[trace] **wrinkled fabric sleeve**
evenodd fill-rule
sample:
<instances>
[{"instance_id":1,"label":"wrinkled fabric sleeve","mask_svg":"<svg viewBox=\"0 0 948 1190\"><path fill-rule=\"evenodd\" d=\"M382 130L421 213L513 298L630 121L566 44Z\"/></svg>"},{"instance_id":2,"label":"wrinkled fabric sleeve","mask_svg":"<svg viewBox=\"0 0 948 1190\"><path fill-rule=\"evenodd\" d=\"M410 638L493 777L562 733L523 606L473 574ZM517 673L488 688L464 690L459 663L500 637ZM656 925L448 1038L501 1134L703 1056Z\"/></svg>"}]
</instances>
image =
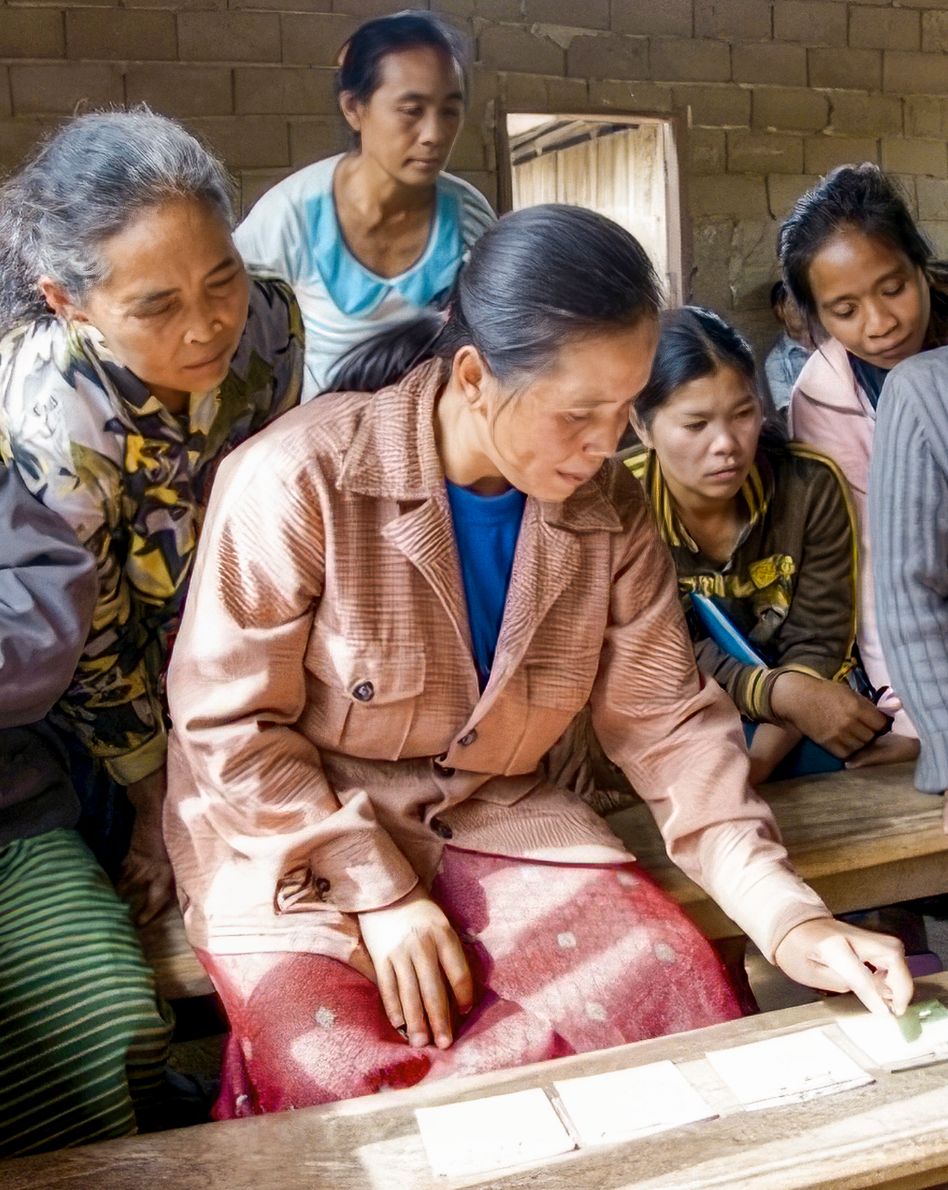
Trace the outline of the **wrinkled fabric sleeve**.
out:
<instances>
[{"instance_id":1,"label":"wrinkled fabric sleeve","mask_svg":"<svg viewBox=\"0 0 948 1190\"><path fill-rule=\"evenodd\" d=\"M295 726L309 697L304 659L317 605L322 596L326 563L324 521L315 460L306 457L290 469L272 452L265 434L234 453L219 470L187 605L169 673L169 704L176 738L211 827L235 851L265 873L278 911L292 906L297 913L308 888L326 889L325 897L303 900L307 910L354 913L385 907L407 894L417 882L417 874L376 818L369 796L362 791L341 806L328 784L316 746Z\"/></svg>"},{"instance_id":2,"label":"wrinkled fabric sleeve","mask_svg":"<svg viewBox=\"0 0 948 1190\"><path fill-rule=\"evenodd\" d=\"M879 631L892 682L919 733L922 748L916 770L916 786L924 792L941 792L948 788L948 469L948 421L941 398L948 389L948 350L942 349L907 369L895 369L883 390L876 430L876 446L870 478L870 514L874 545L873 559Z\"/></svg>"},{"instance_id":3,"label":"wrinkled fabric sleeve","mask_svg":"<svg viewBox=\"0 0 948 1190\"><path fill-rule=\"evenodd\" d=\"M0 675L0 728L22 726L42 720L71 681L91 622L96 595L95 563L66 523L29 494L15 470L0 464Z\"/></svg>"},{"instance_id":4,"label":"wrinkled fabric sleeve","mask_svg":"<svg viewBox=\"0 0 948 1190\"><path fill-rule=\"evenodd\" d=\"M591 701L593 724L606 753L620 767L649 806L662 833L669 857L706 891L771 960L779 943L798 923L831 916L821 899L793 872L769 807L749 788L747 755L737 711L717 683L700 679L680 606L672 560L648 517L640 488L633 494L614 572L610 617Z\"/></svg>"}]
</instances>

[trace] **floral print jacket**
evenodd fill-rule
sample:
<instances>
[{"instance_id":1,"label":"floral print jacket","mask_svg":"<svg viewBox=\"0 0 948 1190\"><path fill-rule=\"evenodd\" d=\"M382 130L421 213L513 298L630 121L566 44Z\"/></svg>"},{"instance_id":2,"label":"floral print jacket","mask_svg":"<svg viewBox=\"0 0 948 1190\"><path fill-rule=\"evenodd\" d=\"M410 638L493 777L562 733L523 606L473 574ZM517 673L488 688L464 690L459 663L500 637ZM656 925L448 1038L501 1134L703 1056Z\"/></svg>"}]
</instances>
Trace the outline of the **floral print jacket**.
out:
<instances>
[{"instance_id":1,"label":"floral print jacket","mask_svg":"<svg viewBox=\"0 0 948 1190\"><path fill-rule=\"evenodd\" d=\"M162 767L166 746L164 675L178 623L211 481L220 459L271 419L299 402L303 369L303 333L299 310L290 288L282 281L258 278L252 282L247 324L228 374L217 390L191 394L188 412L174 415L109 352L101 334L90 326L47 317L14 329L0 341L0 456L15 467L33 494L64 518L97 561L99 591L92 627L70 686L55 713L120 784L129 784Z\"/></svg>"}]
</instances>

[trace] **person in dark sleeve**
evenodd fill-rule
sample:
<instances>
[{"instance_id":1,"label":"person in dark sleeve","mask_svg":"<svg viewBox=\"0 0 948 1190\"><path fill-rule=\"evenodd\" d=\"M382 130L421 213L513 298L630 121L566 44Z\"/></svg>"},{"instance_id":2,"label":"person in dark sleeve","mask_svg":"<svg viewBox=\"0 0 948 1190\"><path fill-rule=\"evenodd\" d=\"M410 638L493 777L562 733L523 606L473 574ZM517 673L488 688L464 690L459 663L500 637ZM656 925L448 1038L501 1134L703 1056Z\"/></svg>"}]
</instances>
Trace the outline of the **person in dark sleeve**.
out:
<instances>
[{"instance_id":1,"label":"person in dark sleeve","mask_svg":"<svg viewBox=\"0 0 948 1190\"><path fill-rule=\"evenodd\" d=\"M76 831L79 807L58 738L43 719L70 682L88 634L97 592L94 557L80 545L68 524L31 496L15 471L0 465L0 1156L22 1155L135 1133L136 1109L148 1103L161 1084L172 1024L157 1003L153 976L143 957L127 910Z\"/></svg>"}]
</instances>

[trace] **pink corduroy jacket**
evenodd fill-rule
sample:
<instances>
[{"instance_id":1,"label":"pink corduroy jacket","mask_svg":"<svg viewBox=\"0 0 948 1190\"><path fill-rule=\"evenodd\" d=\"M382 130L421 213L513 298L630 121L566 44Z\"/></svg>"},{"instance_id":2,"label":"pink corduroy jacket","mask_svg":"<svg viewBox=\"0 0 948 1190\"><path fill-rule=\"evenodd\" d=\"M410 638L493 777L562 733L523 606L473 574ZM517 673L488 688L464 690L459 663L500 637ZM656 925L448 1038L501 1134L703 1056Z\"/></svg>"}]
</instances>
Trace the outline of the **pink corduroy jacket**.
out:
<instances>
[{"instance_id":1,"label":"pink corduroy jacket","mask_svg":"<svg viewBox=\"0 0 948 1190\"><path fill-rule=\"evenodd\" d=\"M361 945L356 914L391 904L434 875L444 845L556 863L623 863L631 858L605 822L575 795L552 786L541 776L540 761L586 703L603 746L650 805L674 858L770 954L791 927L829 912L791 869L768 807L747 787L748 764L737 712L718 685L700 680L679 605L672 562L651 524L640 487L619 462L611 462L563 504L527 501L490 683L479 693L450 510L434 434L434 405L446 379L445 366L434 361L379 394L328 395L280 419L224 461L216 481L168 683L173 724L165 830L191 943L216 952L312 951L350 962Z\"/></svg>"},{"instance_id":2,"label":"pink corduroy jacket","mask_svg":"<svg viewBox=\"0 0 948 1190\"><path fill-rule=\"evenodd\" d=\"M791 396L789 418L791 436L796 440L818 448L836 462L850 486L856 511L858 535L857 641L864 666L872 684L877 687L889 686L888 669L883 656L876 618L868 508L869 474L875 428L875 411L856 379L843 345L831 338L811 355L800 374ZM917 734L905 712L900 710L895 716L894 732L913 737ZM894 695L890 691L879 703L880 709L893 713Z\"/></svg>"}]
</instances>

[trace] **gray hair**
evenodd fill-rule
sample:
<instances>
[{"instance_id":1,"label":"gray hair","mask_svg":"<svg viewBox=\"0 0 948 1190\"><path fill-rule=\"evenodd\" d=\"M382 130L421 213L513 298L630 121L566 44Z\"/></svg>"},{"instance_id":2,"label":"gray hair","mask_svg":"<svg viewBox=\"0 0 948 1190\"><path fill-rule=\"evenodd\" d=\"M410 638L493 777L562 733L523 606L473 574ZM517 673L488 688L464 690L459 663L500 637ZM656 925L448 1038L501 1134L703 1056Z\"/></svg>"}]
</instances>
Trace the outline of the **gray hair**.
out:
<instances>
[{"instance_id":1,"label":"gray hair","mask_svg":"<svg viewBox=\"0 0 948 1190\"><path fill-rule=\"evenodd\" d=\"M106 281L107 271L101 248L104 241L125 229L141 212L174 198L192 198L208 205L230 229L234 224L233 185L220 161L178 123L142 107L129 111L94 112L74 118L41 144L30 159L0 190L0 332L49 312L38 286L39 277L48 276L61 285L71 300L80 304L90 290Z\"/></svg>"}]
</instances>

